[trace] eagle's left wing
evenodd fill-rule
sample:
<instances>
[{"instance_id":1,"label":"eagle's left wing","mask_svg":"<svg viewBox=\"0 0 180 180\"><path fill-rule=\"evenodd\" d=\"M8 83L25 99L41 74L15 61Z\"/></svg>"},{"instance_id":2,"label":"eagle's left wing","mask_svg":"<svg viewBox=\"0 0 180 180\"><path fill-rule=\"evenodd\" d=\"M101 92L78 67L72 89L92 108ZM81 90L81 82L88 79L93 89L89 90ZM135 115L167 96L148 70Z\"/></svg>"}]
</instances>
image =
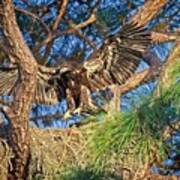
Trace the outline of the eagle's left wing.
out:
<instances>
[{"instance_id":1,"label":"eagle's left wing","mask_svg":"<svg viewBox=\"0 0 180 180\"><path fill-rule=\"evenodd\" d=\"M84 68L86 69L87 73L88 80L91 85L92 89L101 89L108 86L112 84L123 84L127 79L131 77L138 67L143 54L146 50L151 44L151 40L150 33L145 28L136 26L136 24L130 23L126 23L121 29L119 33L115 36L109 39L98 52L96 58L91 59L83 64Z\"/></svg>"}]
</instances>

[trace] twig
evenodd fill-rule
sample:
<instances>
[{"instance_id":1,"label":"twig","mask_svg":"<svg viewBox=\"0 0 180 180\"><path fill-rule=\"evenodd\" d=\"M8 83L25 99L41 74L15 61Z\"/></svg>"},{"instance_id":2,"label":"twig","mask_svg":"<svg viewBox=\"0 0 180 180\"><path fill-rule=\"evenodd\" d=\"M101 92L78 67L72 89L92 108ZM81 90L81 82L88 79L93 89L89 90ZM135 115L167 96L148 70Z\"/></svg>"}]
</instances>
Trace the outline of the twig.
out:
<instances>
[{"instance_id":1,"label":"twig","mask_svg":"<svg viewBox=\"0 0 180 180\"><path fill-rule=\"evenodd\" d=\"M57 114L48 115L36 116L29 119L32 121L36 121L38 119L42 119L46 121L52 121L53 118L63 118L63 114L55 113Z\"/></svg>"},{"instance_id":2,"label":"twig","mask_svg":"<svg viewBox=\"0 0 180 180\"><path fill-rule=\"evenodd\" d=\"M76 30L79 30L89 25L90 24L92 24L96 19L95 15L93 13L90 17L90 18L83 22L77 25L73 26L73 28L70 28L64 31L58 32L56 32L52 35L48 37L34 48L34 52L37 52L42 46L46 45L53 40L63 35L72 34L76 32Z\"/></svg>"},{"instance_id":3,"label":"twig","mask_svg":"<svg viewBox=\"0 0 180 180\"><path fill-rule=\"evenodd\" d=\"M27 1L29 0L20 0L29 7L34 7Z\"/></svg>"},{"instance_id":4,"label":"twig","mask_svg":"<svg viewBox=\"0 0 180 180\"><path fill-rule=\"evenodd\" d=\"M16 11L24 14L24 15L32 17L34 20L38 20L43 27L44 30L46 34L50 32L49 28L48 27L41 19L42 18L40 18L35 14L25 10L26 9L20 9L22 8L15 7L15 9Z\"/></svg>"},{"instance_id":5,"label":"twig","mask_svg":"<svg viewBox=\"0 0 180 180\"><path fill-rule=\"evenodd\" d=\"M73 25L70 21L66 20L66 21L70 28L74 29L74 31L74 34L78 36L84 40L86 42L87 42L95 51L97 47L96 46L91 40L82 33L79 29L76 29L75 30Z\"/></svg>"},{"instance_id":6,"label":"twig","mask_svg":"<svg viewBox=\"0 0 180 180\"><path fill-rule=\"evenodd\" d=\"M52 34L54 34L58 27L65 13L68 2L68 0L63 0L62 4L60 5L58 14L54 23L52 27L52 29L49 33L47 38L51 38ZM48 42L46 47L44 57L42 58L43 60L44 61L39 63L46 65L44 64L47 64L47 60L53 44L54 40L55 39L51 39L50 42Z\"/></svg>"},{"instance_id":7,"label":"twig","mask_svg":"<svg viewBox=\"0 0 180 180\"><path fill-rule=\"evenodd\" d=\"M68 2L68 0L63 0L62 4L59 8L59 11L58 16L57 16L52 28L53 33L55 31L56 31L61 21L63 16L64 16Z\"/></svg>"}]
</instances>

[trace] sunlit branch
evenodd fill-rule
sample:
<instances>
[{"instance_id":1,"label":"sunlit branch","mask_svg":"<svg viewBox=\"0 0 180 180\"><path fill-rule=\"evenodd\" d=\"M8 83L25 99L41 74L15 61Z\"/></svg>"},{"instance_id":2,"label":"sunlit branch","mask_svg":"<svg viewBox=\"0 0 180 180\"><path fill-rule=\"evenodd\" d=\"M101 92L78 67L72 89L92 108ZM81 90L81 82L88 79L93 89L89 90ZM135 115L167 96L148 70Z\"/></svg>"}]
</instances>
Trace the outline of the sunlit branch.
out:
<instances>
[{"instance_id":1,"label":"sunlit branch","mask_svg":"<svg viewBox=\"0 0 180 180\"><path fill-rule=\"evenodd\" d=\"M158 14L161 9L168 1L169 0L150 0L146 1L144 5L140 8L136 15L129 21L131 21L135 23L139 26L143 26L147 24L156 14Z\"/></svg>"},{"instance_id":2,"label":"sunlit branch","mask_svg":"<svg viewBox=\"0 0 180 180\"><path fill-rule=\"evenodd\" d=\"M162 43L170 41L176 41L178 37L178 34L168 33L170 34L156 32L152 32L151 35L152 41L155 43Z\"/></svg>"}]
</instances>

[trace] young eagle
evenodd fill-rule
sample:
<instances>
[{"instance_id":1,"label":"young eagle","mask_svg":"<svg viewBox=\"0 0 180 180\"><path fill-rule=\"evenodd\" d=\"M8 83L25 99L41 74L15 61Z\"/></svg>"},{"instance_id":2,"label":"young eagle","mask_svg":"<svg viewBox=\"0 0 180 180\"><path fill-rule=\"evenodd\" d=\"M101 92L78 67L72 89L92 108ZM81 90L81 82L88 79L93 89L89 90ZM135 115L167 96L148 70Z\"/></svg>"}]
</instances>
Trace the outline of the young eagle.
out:
<instances>
[{"instance_id":1,"label":"young eagle","mask_svg":"<svg viewBox=\"0 0 180 180\"><path fill-rule=\"evenodd\" d=\"M66 61L58 67L54 68L50 68L42 66L39 66L38 79L36 90L34 97L34 103L49 104L53 104L65 99L67 100L68 108L68 112L78 112L84 108L90 108L96 109L96 106L92 103L91 96L92 92L104 89L111 85L116 84L120 85L124 83L130 78L137 68L140 62L140 59L147 48L151 45L151 41L150 34L145 28L136 26L136 24L130 23L126 23L121 29L118 34L109 38L104 44L98 51L95 56L88 60L80 64L78 61ZM0 95L6 94L11 95L16 92L16 85L18 82L18 69L15 67L11 68L0 68Z\"/></svg>"}]
</instances>

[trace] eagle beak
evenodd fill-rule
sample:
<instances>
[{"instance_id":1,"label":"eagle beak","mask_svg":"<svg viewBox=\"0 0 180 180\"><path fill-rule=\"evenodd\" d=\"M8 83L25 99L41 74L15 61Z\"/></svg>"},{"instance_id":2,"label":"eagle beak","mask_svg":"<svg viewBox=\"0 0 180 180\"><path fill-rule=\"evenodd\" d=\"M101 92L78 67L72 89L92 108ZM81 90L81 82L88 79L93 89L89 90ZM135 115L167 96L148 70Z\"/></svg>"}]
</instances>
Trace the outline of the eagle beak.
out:
<instances>
[{"instance_id":1,"label":"eagle beak","mask_svg":"<svg viewBox=\"0 0 180 180\"><path fill-rule=\"evenodd\" d=\"M60 69L60 74L63 74L69 71L69 68L68 67L64 67Z\"/></svg>"}]
</instances>

